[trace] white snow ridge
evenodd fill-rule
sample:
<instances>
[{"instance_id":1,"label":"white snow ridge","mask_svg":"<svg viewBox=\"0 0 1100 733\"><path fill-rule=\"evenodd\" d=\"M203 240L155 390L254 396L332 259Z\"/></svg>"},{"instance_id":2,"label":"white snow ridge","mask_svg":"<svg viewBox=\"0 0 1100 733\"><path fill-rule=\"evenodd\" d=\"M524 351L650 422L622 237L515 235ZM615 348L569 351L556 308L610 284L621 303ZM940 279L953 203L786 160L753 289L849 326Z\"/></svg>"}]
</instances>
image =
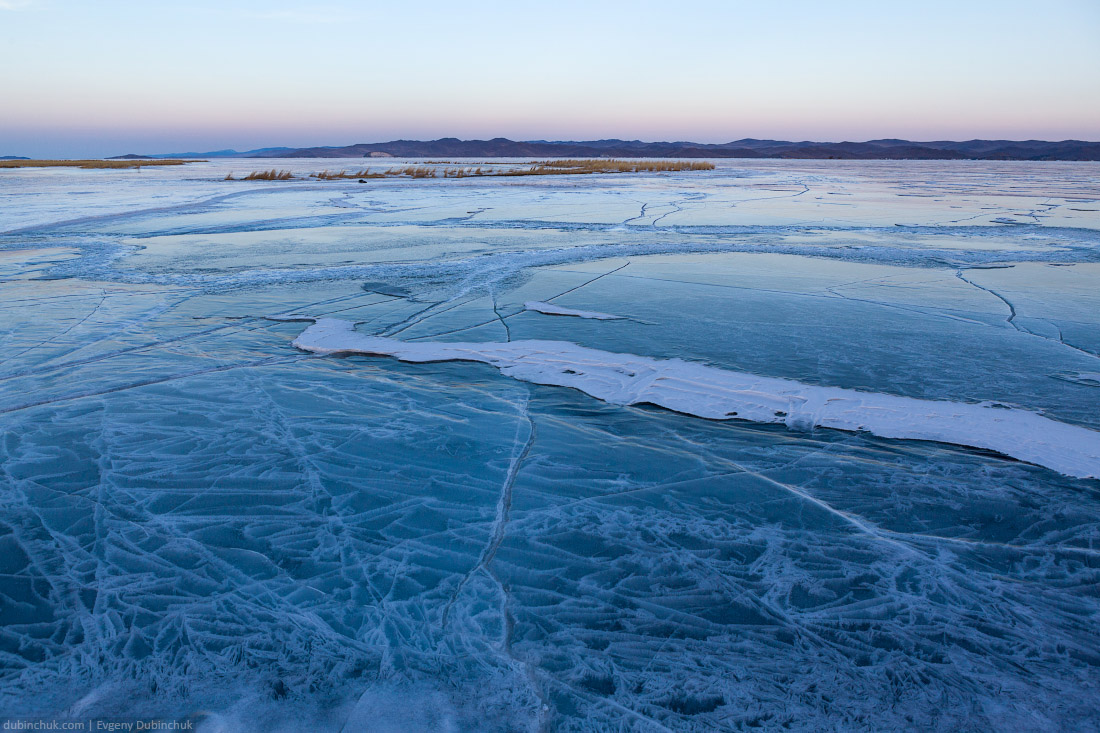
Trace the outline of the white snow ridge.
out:
<instances>
[{"instance_id":1,"label":"white snow ridge","mask_svg":"<svg viewBox=\"0 0 1100 733\"><path fill-rule=\"evenodd\" d=\"M355 332L353 322L321 317L292 342L299 349L320 354L353 353L390 356L406 362L473 361L490 364L508 376L532 383L570 387L607 402L625 405L647 403L707 419L733 419L785 424L791 427L821 427L851 431L865 431L884 438L926 440L986 449L1079 478L1100 478L1100 432L1046 418L1036 413L991 403L974 404L926 400L839 388L806 385L797 381L736 372L675 359L661 359L603 351L561 341L525 340L504 343L432 342L413 343Z\"/></svg>"},{"instance_id":2,"label":"white snow ridge","mask_svg":"<svg viewBox=\"0 0 1100 733\"><path fill-rule=\"evenodd\" d=\"M533 311L548 315L571 316L585 319L604 320L623 320L622 316L613 315L599 312L573 309L555 305L547 302L535 301L529 301L524 303L524 309L528 311Z\"/></svg>"}]
</instances>

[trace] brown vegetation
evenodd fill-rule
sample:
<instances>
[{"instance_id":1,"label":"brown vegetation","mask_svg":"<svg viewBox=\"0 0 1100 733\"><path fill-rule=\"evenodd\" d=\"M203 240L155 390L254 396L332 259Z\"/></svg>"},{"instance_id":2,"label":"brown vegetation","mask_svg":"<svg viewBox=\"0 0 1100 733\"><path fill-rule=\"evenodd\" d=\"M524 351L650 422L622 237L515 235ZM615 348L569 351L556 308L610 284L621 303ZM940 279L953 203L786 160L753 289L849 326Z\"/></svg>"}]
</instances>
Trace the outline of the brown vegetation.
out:
<instances>
[{"instance_id":1,"label":"brown vegetation","mask_svg":"<svg viewBox=\"0 0 1100 733\"><path fill-rule=\"evenodd\" d=\"M437 169L425 166L409 166L402 168L395 168L387 170L384 175L387 176L407 176L413 178L423 178L436 177L437 173Z\"/></svg>"},{"instance_id":2,"label":"brown vegetation","mask_svg":"<svg viewBox=\"0 0 1100 733\"><path fill-rule=\"evenodd\" d=\"M416 179L429 178L449 178L546 175L568 175L602 173L626 173L676 171L696 171L713 170L715 166L710 162L674 160L562 159L531 162L525 167L486 164L444 168L425 165L388 168L381 172L373 172L367 168L356 171L343 170L336 172L327 170L311 174L311 178L326 180L370 179L404 177ZM254 171L241 180L289 180L294 178L288 170ZM230 173L225 180L237 180Z\"/></svg>"},{"instance_id":3,"label":"brown vegetation","mask_svg":"<svg viewBox=\"0 0 1100 733\"><path fill-rule=\"evenodd\" d=\"M273 169L266 171L254 171L240 180L263 180L267 181L280 180L289 180L295 178L289 170L282 170Z\"/></svg>"},{"instance_id":4,"label":"brown vegetation","mask_svg":"<svg viewBox=\"0 0 1100 733\"><path fill-rule=\"evenodd\" d=\"M367 168L362 170L349 172L345 170L338 172L331 172L326 170L319 173L311 174L311 177L323 180L356 179L379 178L387 177L382 173L373 173Z\"/></svg>"},{"instance_id":5,"label":"brown vegetation","mask_svg":"<svg viewBox=\"0 0 1100 733\"><path fill-rule=\"evenodd\" d=\"M99 160L95 159L81 160L39 160L0 160L0 168L45 167L77 167L85 169L118 169L139 168L145 166L166 166L181 165L192 162L204 162L206 161L172 159L128 160Z\"/></svg>"}]
</instances>

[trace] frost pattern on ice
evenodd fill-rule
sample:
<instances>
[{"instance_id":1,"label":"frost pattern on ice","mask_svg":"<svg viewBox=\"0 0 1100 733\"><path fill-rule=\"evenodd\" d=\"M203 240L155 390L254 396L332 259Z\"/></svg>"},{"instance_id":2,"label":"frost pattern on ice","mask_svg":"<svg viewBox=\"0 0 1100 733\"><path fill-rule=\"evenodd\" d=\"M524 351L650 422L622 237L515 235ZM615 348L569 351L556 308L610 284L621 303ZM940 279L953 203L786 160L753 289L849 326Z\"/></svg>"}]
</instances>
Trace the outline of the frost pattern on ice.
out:
<instances>
[{"instance_id":1,"label":"frost pattern on ice","mask_svg":"<svg viewBox=\"0 0 1100 733\"><path fill-rule=\"evenodd\" d=\"M515 341L504 343L413 343L355 332L353 322L322 317L292 341L297 348L319 354L354 353L391 356L407 362L476 361L491 364L508 376L534 383L574 388L613 404L654 404L686 414L712 419L735 419L784 424L794 428L823 427L851 431L865 431L881 437L936 441L991 450L1080 478L1100 478L1100 433L997 403L970 404L916 399L837 388L806 385L795 381L744 374L675 359L659 360L642 356L617 354L558 341Z\"/></svg>"}]
</instances>

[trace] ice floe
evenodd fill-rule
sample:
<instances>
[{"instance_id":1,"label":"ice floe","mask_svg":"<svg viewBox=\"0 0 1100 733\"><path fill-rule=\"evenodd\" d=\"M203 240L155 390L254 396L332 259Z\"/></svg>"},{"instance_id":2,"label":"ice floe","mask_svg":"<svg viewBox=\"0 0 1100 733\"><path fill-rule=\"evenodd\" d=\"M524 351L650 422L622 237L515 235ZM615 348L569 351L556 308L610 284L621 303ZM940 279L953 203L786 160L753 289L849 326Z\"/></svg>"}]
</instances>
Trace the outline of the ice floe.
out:
<instances>
[{"instance_id":1,"label":"ice floe","mask_svg":"<svg viewBox=\"0 0 1100 733\"><path fill-rule=\"evenodd\" d=\"M667 360L604 351L562 341L524 340L504 343L484 342L409 342L357 332L350 321L322 317L308 327L292 342L295 347L312 353L384 355L408 362L473 361L492 365L508 376L532 383L570 387L612 404L649 404L708 419L735 419L782 424L802 430L817 427L866 432L885 438L935 441L990 450L1079 478L1100 478L1100 432L1050 419L1036 413L990 402L976 404L927 400L840 388L809 385L800 382L731 371L676 359Z\"/></svg>"}]
</instances>

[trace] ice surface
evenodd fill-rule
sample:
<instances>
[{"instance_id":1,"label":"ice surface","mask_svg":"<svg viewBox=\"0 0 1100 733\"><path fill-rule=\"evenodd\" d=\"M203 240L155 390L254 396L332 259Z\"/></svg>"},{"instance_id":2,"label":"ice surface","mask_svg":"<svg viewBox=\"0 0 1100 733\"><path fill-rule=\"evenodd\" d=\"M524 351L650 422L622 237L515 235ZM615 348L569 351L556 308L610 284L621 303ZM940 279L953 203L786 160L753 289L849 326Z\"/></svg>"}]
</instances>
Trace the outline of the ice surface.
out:
<instances>
[{"instance_id":1,"label":"ice surface","mask_svg":"<svg viewBox=\"0 0 1100 733\"><path fill-rule=\"evenodd\" d=\"M292 341L297 348L318 354L344 354L389 355L408 362L478 361L490 364L508 376L539 384L571 387L613 404L654 404L686 414L712 419L738 419L787 425L792 428L809 429L818 427L867 432L881 437L937 441L988 449L1080 478L1100 478L1100 432L1061 423L998 403L967 404L929 401L852 390L811 386L792 381L726 371L678 360L657 360L643 356L606 352L557 341L514 341L506 343L413 343L355 332L353 322L322 317Z\"/></svg>"},{"instance_id":2,"label":"ice surface","mask_svg":"<svg viewBox=\"0 0 1100 733\"><path fill-rule=\"evenodd\" d=\"M253 169L253 161L215 161L159 171L0 170L0 715L191 717L205 730L354 730L371 725L436 730L1068 730L1100 727L1099 484L1070 452L1100 432L1100 176L1092 163L720 161L714 172L498 179L249 182L221 180ZM306 317L357 323L341 336L445 361L321 355L292 348ZM363 161L288 161L298 175ZM527 303L618 318L549 317Z\"/></svg>"}]
</instances>

